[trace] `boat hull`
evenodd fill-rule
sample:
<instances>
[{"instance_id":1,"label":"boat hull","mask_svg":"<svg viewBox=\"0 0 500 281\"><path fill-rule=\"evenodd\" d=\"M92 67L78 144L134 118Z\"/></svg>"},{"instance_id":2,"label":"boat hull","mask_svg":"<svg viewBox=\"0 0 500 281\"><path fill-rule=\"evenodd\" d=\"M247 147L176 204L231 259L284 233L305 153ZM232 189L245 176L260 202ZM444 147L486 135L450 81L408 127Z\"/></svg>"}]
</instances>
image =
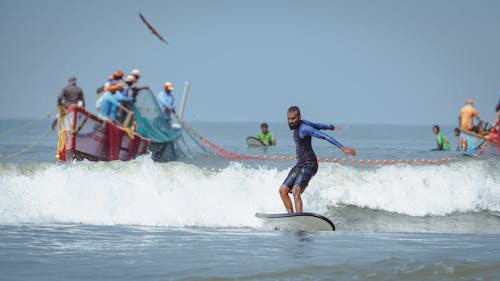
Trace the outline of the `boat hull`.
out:
<instances>
[{"instance_id":1,"label":"boat hull","mask_svg":"<svg viewBox=\"0 0 500 281\"><path fill-rule=\"evenodd\" d=\"M66 110L65 115L59 118L59 130L58 152L57 157L59 161L63 162L75 160L106 161L120 160L125 161L133 159L140 155L147 154L151 143L149 139L144 138L128 129L116 125L109 121L105 121L77 106L72 105Z\"/></svg>"},{"instance_id":2,"label":"boat hull","mask_svg":"<svg viewBox=\"0 0 500 281\"><path fill-rule=\"evenodd\" d=\"M469 132L462 131L462 135L460 139L460 147L464 154L470 156L476 156L480 155L500 157L500 142L489 140L481 135Z\"/></svg>"}]
</instances>

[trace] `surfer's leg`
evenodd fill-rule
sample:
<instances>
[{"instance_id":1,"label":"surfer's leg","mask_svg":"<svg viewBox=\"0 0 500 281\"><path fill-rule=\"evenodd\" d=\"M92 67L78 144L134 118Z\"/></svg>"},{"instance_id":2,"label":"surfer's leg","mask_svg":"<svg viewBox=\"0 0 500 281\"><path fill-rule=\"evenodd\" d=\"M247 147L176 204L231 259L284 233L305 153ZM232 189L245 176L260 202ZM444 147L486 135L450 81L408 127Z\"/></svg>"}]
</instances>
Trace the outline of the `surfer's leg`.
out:
<instances>
[{"instance_id":1,"label":"surfer's leg","mask_svg":"<svg viewBox=\"0 0 500 281\"><path fill-rule=\"evenodd\" d=\"M282 185L279 190L280 195L284 205L288 213L293 213L293 208L291 200L288 194L290 190L288 186L284 185Z\"/></svg>"},{"instance_id":2,"label":"surfer's leg","mask_svg":"<svg viewBox=\"0 0 500 281\"><path fill-rule=\"evenodd\" d=\"M302 187L295 185L292 190L292 192L294 199L295 209L297 213L302 213L303 211L303 206L301 198Z\"/></svg>"}]
</instances>

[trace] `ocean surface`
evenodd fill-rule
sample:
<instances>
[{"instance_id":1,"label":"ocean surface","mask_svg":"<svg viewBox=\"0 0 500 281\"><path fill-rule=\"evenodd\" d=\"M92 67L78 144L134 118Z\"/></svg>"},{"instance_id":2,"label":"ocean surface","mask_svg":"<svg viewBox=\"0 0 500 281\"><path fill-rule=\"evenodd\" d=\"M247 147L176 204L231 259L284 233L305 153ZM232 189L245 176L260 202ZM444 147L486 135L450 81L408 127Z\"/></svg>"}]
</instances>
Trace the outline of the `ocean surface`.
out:
<instances>
[{"instance_id":1,"label":"ocean surface","mask_svg":"<svg viewBox=\"0 0 500 281\"><path fill-rule=\"evenodd\" d=\"M0 280L498 280L500 273L500 159L462 156L459 152L433 152L435 137L430 126L394 126L341 125L344 131L328 132L342 143L359 150L354 163L339 161L344 157L340 151L323 140L313 140L313 146L321 160L318 172L303 195L304 211L318 213L330 218L336 225L336 232L301 233L266 230L253 215L257 212L284 212L277 190L294 162L288 159L295 154L291 133L285 123L270 123L270 130L276 135L278 146L266 148L247 148L245 138L259 133L259 123L219 123L191 122L190 126L211 141L228 150L260 158L230 161L209 156L193 146L191 157L176 162L155 163L146 156L127 162L96 163L87 161L56 164L57 133L49 130L50 122L48 118L16 132L11 131L35 120L0 120ZM453 148L457 146L452 127L443 126L442 130ZM375 160L384 161L410 160L411 164L375 165ZM442 160L446 163L429 164L428 160ZM15 154L36 142L23 153Z\"/></svg>"}]
</instances>

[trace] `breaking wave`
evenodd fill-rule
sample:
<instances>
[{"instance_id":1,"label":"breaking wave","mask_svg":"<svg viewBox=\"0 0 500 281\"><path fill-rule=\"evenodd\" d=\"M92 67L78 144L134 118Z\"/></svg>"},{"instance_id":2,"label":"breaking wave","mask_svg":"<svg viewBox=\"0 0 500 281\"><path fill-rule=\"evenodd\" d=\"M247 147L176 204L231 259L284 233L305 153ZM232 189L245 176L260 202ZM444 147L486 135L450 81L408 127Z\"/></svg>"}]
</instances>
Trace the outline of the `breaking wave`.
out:
<instances>
[{"instance_id":1,"label":"breaking wave","mask_svg":"<svg viewBox=\"0 0 500 281\"><path fill-rule=\"evenodd\" d=\"M260 223L253 215L257 212L284 212L277 190L289 170L261 166L250 168L234 162L217 174L190 164L176 162L160 164L143 157L130 162L95 163L86 161L64 165L52 164L24 164L0 163L0 224L48 223L78 223L98 225L136 225L182 227L257 227ZM485 211L500 212L500 163L495 159L464 160L437 166L418 166L396 165L380 167L359 167L320 163L319 173L314 177L303 196L306 211L327 214L333 207L354 206L359 210L381 211L411 216L444 216L455 213L478 212Z\"/></svg>"}]
</instances>

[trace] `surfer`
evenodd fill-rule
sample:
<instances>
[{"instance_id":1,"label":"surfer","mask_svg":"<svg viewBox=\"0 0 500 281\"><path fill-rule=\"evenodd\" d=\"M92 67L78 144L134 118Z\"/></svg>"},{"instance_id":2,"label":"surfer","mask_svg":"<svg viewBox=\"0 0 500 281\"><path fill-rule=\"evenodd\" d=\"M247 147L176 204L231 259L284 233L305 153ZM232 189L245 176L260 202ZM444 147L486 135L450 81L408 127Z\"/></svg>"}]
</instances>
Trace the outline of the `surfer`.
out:
<instances>
[{"instance_id":1,"label":"surfer","mask_svg":"<svg viewBox=\"0 0 500 281\"><path fill-rule=\"evenodd\" d=\"M355 149L344 146L330 136L318 130L340 130L341 128L330 125L315 123L306 120L302 120L300 110L297 106L291 106L287 112L287 117L290 130L293 130L293 135L296 146L296 152L297 162L288 175L279 190L280 195L284 205L288 213L294 213L293 205L288 193L293 193L295 208L295 212L302 213L303 209L301 197L301 193L304 191L312 177L316 174L318 167L318 161L311 144L312 137L320 138L326 140L340 149L347 155L356 155Z\"/></svg>"},{"instance_id":2,"label":"surfer","mask_svg":"<svg viewBox=\"0 0 500 281\"><path fill-rule=\"evenodd\" d=\"M437 148L433 149L433 151L440 151L444 150L448 151L450 150L448 142L444 136L440 131L440 127L438 125L434 125L433 127L433 131L437 138Z\"/></svg>"},{"instance_id":3,"label":"surfer","mask_svg":"<svg viewBox=\"0 0 500 281\"><path fill-rule=\"evenodd\" d=\"M261 126L261 133L258 134L256 138L266 146L275 145L276 145L276 142L272 132L268 131L268 124L266 123L262 123Z\"/></svg>"}]
</instances>

